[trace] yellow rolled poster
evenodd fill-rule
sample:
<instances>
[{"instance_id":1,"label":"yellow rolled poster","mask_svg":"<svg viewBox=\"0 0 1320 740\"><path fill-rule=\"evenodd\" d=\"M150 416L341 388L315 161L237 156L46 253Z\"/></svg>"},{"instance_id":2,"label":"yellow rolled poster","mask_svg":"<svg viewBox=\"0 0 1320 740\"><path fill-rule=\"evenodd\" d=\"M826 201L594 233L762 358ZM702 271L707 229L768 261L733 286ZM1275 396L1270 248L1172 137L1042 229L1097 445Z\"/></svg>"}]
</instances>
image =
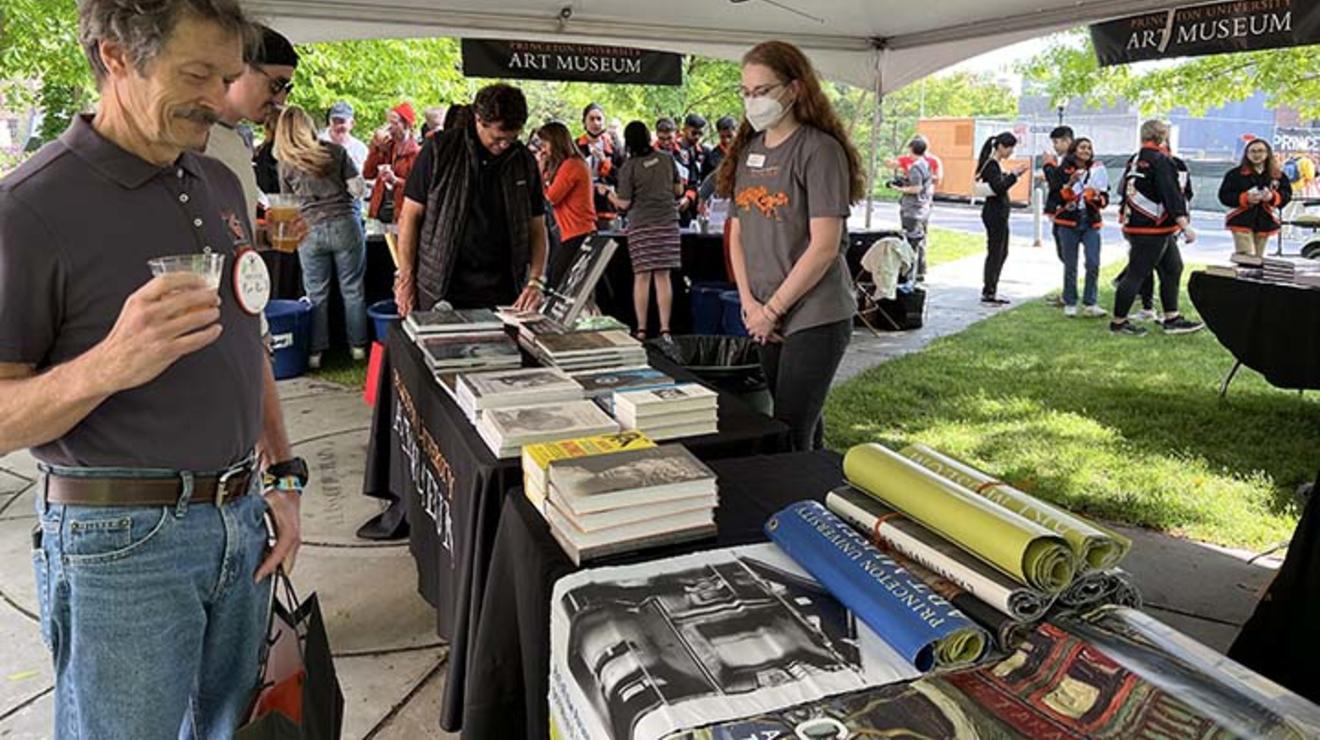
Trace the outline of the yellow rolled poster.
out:
<instances>
[{"instance_id":1,"label":"yellow rolled poster","mask_svg":"<svg viewBox=\"0 0 1320 740\"><path fill-rule=\"evenodd\" d=\"M845 456L844 471L850 483L1026 585L1049 594L1058 594L1072 582L1077 570L1077 560L1065 539L1052 531L981 497L881 445L866 444L853 447Z\"/></svg>"},{"instance_id":2,"label":"yellow rolled poster","mask_svg":"<svg viewBox=\"0 0 1320 740\"><path fill-rule=\"evenodd\" d=\"M958 460L924 445L910 445L901 454L937 474L1064 537L1085 570L1100 570L1114 568L1130 551L1131 542L1128 538L1100 527L1063 509L1042 501Z\"/></svg>"}]
</instances>

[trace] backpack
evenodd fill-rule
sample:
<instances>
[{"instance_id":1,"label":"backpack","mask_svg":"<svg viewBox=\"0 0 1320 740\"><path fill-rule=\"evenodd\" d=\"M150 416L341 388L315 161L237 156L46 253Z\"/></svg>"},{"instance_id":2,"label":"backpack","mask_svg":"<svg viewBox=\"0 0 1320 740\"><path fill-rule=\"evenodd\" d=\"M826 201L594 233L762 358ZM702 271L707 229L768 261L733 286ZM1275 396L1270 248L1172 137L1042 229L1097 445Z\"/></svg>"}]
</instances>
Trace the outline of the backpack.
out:
<instances>
[{"instance_id":1,"label":"backpack","mask_svg":"<svg viewBox=\"0 0 1320 740\"><path fill-rule=\"evenodd\" d=\"M1290 183L1297 183L1301 178L1301 171L1298 157L1292 157L1285 162L1282 169L1283 175L1287 178Z\"/></svg>"}]
</instances>

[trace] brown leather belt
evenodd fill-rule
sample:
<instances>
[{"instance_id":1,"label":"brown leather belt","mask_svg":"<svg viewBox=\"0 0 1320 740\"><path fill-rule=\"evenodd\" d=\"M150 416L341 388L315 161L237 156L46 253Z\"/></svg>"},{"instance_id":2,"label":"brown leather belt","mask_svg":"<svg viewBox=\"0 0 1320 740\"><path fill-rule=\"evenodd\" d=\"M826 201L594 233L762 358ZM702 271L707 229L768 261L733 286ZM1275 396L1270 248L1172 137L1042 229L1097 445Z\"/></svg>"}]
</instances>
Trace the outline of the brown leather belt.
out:
<instances>
[{"instance_id":1,"label":"brown leather belt","mask_svg":"<svg viewBox=\"0 0 1320 740\"><path fill-rule=\"evenodd\" d=\"M47 473L45 477L45 498L48 503L63 505L96 506L128 506L137 507L176 506L183 491L183 481L180 477L162 478L87 478L65 477ZM254 471L247 469L224 475L195 475L190 503L217 504L243 496L248 492Z\"/></svg>"}]
</instances>

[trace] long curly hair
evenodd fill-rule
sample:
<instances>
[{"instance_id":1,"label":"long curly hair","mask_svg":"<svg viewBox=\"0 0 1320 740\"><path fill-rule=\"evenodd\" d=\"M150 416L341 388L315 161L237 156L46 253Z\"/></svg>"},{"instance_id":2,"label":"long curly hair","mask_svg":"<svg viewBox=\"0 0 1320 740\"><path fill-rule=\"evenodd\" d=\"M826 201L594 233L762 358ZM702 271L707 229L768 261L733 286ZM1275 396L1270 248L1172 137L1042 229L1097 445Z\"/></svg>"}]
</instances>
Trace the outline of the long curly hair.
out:
<instances>
[{"instance_id":1,"label":"long curly hair","mask_svg":"<svg viewBox=\"0 0 1320 740\"><path fill-rule=\"evenodd\" d=\"M832 136L843 146L848 159L851 203L859 202L864 197L865 176L860 157L843 124L822 89L820 79L810 60L794 45L781 41L767 41L757 45L743 56L742 65L756 64L768 67L786 85L795 81L799 84L798 94L792 106L793 115L800 123L814 127ZM717 173L717 192L723 197L732 197L735 186L737 168L756 133L744 116L740 124L729 154L723 160Z\"/></svg>"}]
</instances>

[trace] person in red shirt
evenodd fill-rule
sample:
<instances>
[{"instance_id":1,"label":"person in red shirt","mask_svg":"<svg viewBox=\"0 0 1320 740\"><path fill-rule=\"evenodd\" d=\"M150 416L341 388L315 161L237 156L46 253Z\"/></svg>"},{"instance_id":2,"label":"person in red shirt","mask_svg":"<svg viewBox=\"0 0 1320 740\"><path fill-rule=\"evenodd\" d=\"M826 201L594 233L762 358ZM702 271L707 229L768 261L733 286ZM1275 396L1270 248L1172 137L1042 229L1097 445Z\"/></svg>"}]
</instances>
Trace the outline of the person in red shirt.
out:
<instances>
[{"instance_id":1,"label":"person in red shirt","mask_svg":"<svg viewBox=\"0 0 1320 740\"><path fill-rule=\"evenodd\" d=\"M416 114L410 103L404 102L387 112L387 127L374 137L369 155L363 168L363 178L375 181L367 216L388 223L392 223L396 213L401 212L404 195L404 185L421 148L412 133L416 120Z\"/></svg>"},{"instance_id":2,"label":"person in red shirt","mask_svg":"<svg viewBox=\"0 0 1320 740\"><path fill-rule=\"evenodd\" d=\"M596 229L597 218L590 168L586 159L575 144L567 127L560 122L551 122L541 127L536 134L542 143L537 155L545 188L545 195L551 206L560 231L560 245L550 258L549 280L552 287L570 267L581 245Z\"/></svg>"}]
</instances>

